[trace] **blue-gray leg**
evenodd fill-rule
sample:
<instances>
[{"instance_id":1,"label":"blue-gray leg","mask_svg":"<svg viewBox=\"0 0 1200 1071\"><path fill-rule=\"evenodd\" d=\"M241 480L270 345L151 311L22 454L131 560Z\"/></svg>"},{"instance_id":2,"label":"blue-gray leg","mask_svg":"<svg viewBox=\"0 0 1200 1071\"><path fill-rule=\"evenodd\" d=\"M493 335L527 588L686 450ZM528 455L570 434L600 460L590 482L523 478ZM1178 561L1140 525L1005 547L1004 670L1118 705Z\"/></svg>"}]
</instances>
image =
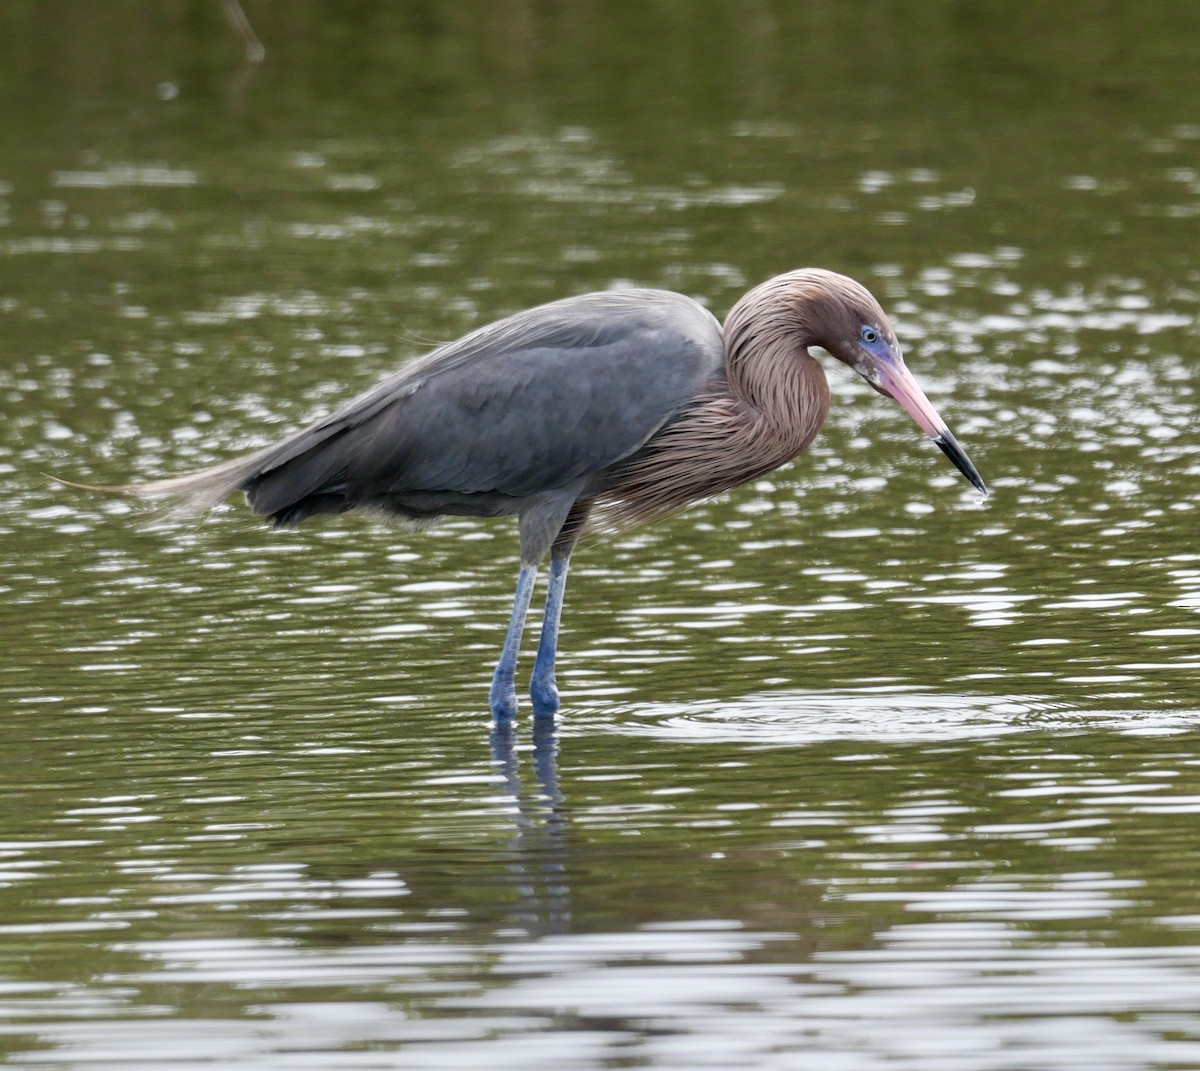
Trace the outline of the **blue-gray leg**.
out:
<instances>
[{"instance_id":1,"label":"blue-gray leg","mask_svg":"<svg viewBox=\"0 0 1200 1071\"><path fill-rule=\"evenodd\" d=\"M521 564L512 611L504 645L493 676L489 697L492 714L497 723L509 722L515 717L517 710L515 687L515 673L521 640L537 574L536 565Z\"/></svg>"},{"instance_id":2,"label":"blue-gray leg","mask_svg":"<svg viewBox=\"0 0 1200 1071\"><path fill-rule=\"evenodd\" d=\"M551 558L549 581L540 639L532 675L530 692L535 716L544 717L552 716L560 706L555 677L555 663L561 617L569 562L567 558Z\"/></svg>"}]
</instances>

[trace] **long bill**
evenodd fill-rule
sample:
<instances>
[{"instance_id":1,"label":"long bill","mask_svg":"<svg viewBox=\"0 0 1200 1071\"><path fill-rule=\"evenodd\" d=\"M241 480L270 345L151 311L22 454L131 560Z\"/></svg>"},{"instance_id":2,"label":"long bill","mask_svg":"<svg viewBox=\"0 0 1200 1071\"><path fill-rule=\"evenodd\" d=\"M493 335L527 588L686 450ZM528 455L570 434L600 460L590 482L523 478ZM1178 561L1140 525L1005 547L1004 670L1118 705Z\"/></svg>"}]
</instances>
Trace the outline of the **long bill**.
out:
<instances>
[{"instance_id":1,"label":"long bill","mask_svg":"<svg viewBox=\"0 0 1200 1071\"><path fill-rule=\"evenodd\" d=\"M877 389L894 399L933 440L964 477L985 496L989 493L984 482L968 456L946 424L939 416L919 385L902 361L881 361L875 366L878 377Z\"/></svg>"}]
</instances>

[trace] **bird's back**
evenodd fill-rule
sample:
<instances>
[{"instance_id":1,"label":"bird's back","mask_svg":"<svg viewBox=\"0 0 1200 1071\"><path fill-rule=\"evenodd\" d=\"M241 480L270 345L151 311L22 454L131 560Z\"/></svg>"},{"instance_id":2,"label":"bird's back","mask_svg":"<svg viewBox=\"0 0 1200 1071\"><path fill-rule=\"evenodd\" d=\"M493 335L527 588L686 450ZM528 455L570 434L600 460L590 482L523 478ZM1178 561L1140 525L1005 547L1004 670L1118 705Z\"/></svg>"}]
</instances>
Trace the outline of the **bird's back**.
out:
<instances>
[{"instance_id":1,"label":"bird's back","mask_svg":"<svg viewBox=\"0 0 1200 1071\"><path fill-rule=\"evenodd\" d=\"M724 369L724 350L719 323L703 306L677 293L654 290L622 290L581 295L531 309L484 327L417 360L320 421L274 445L195 476L196 487L185 486L188 477L146 486L161 493L198 494L213 502L236 489L245 490L254 512L286 525L315 514L368 506L416 517L445 513L494 514L518 512L529 496L589 479L632 455Z\"/></svg>"}]
</instances>

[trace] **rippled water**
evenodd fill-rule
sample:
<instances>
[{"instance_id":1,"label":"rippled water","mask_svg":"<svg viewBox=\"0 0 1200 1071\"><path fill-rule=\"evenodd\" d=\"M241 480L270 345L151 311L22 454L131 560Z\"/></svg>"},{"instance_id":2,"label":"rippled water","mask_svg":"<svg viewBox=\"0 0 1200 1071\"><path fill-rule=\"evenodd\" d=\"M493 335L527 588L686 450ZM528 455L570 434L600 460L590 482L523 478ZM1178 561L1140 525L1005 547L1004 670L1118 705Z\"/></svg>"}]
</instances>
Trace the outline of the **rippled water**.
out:
<instances>
[{"instance_id":1,"label":"rippled water","mask_svg":"<svg viewBox=\"0 0 1200 1071\"><path fill-rule=\"evenodd\" d=\"M486 19L453 4L267 8L245 1L268 61L246 69L219 5L80 6L48 35L33 4L9 15L0 162L0 460L11 502L0 522L0 1051L8 1064L63 1068L679 1068L1145 1069L1200 1066L1200 729L1200 550L1196 549L1200 134L1193 7L1159 0L1128 14L1068 2L1035 15L988 4L753 4L732 8L491 5ZM44 472L103 482L176 471L270 441L439 341L535 301L627 283L680 288L722 314L750 284L808 262L863 278L891 310L913 369L994 490L983 502L895 407L841 367L829 367L835 409L815 447L794 466L655 527L583 546L575 560L562 641L560 726L490 736L485 694L516 578L510 525L458 520L417 536L351 518L273 534L234 504L182 529L129 502L55 486Z\"/></svg>"}]
</instances>

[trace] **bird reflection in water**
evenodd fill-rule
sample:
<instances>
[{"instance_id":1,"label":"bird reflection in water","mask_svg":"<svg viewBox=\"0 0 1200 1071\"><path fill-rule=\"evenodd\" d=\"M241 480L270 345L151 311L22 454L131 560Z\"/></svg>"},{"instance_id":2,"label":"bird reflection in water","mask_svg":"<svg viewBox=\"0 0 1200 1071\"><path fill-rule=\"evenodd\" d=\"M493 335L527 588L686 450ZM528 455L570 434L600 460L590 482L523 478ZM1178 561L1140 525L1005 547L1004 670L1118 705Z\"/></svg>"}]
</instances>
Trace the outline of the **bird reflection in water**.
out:
<instances>
[{"instance_id":1,"label":"bird reflection in water","mask_svg":"<svg viewBox=\"0 0 1200 1071\"><path fill-rule=\"evenodd\" d=\"M490 735L494 769L500 786L511 794L515 821L510 847L509 873L519 896L520 906L515 921L537 934L555 934L569 932L571 918L566 854L568 823L563 797L559 789L557 765L559 745L554 719L537 718L532 721L530 758L534 773L534 785L522 778L516 730L510 721L494 725Z\"/></svg>"}]
</instances>

